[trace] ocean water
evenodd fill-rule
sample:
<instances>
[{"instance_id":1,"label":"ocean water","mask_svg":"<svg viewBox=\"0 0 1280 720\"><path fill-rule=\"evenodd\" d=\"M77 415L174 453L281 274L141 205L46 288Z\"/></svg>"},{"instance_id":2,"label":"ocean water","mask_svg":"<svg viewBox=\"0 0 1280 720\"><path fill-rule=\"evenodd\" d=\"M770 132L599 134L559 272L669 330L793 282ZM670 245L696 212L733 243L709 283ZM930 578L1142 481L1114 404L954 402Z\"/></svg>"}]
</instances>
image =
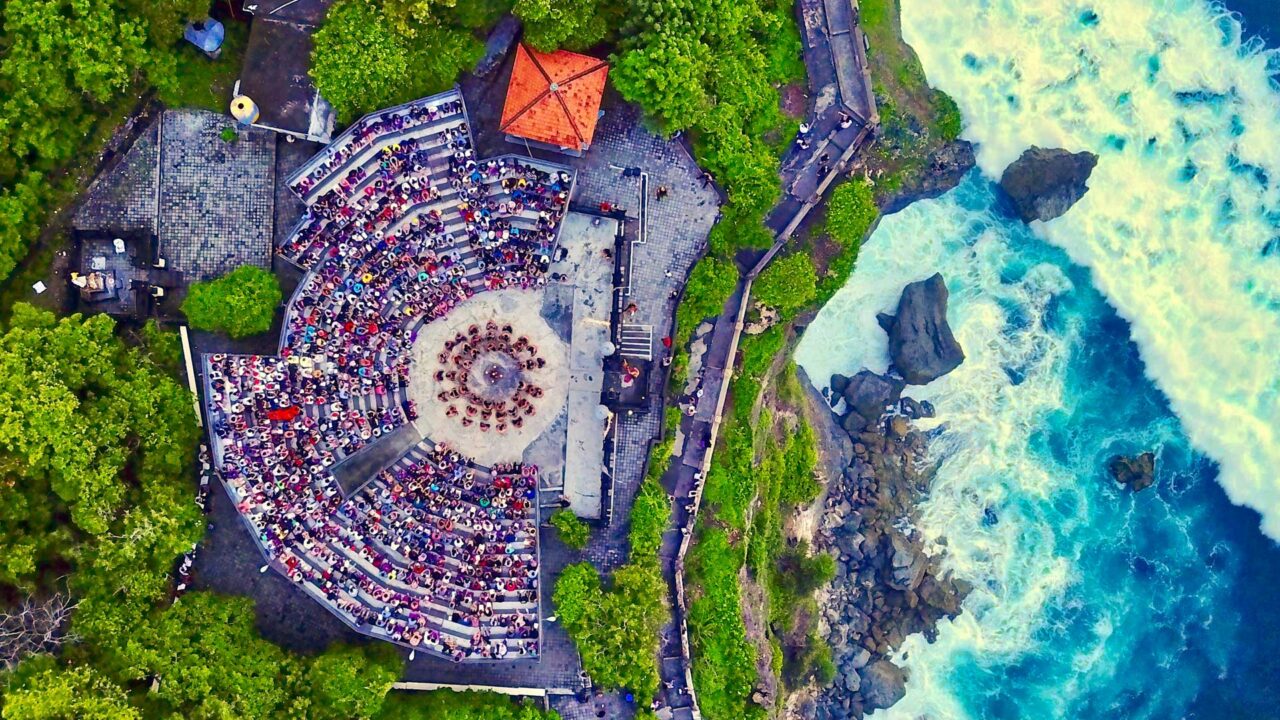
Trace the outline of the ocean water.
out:
<instances>
[{"instance_id":1,"label":"ocean water","mask_svg":"<svg viewBox=\"0 0 1280 720\"><path fill-rule=\"evenodd\" d=\"M1200 1L1078 3L1055 0L903 0L904 33L920 55L931 82L954 96L966 116L966 137L979 144L979 167L957 190L885 218L864 249L854 276L808 328L797 357L813 379L887 365L887 344L874 313L892 309L903 285L941 271L951 290L950 319L968 358L956 372L910 394L939 406L931 452L941 464L930 497L921 505L919 529L929 541L945 545L947 568L976 585L960 618L943 626L934 644L912 637L898 654L911 673L906 699L876 718L1280 718L1280 520L1280 235L1280 94L1272 78L1279 62L1243 36L1233 16ZM1002 211L990 181L1028 145L1091 150L1101 156L1085 198L1062 218L1028 228ZM1158 453L1156 486L1137 494L1120 489L1104 470L1109 456L1148 450Z\"/></svg>"}]
</instances>

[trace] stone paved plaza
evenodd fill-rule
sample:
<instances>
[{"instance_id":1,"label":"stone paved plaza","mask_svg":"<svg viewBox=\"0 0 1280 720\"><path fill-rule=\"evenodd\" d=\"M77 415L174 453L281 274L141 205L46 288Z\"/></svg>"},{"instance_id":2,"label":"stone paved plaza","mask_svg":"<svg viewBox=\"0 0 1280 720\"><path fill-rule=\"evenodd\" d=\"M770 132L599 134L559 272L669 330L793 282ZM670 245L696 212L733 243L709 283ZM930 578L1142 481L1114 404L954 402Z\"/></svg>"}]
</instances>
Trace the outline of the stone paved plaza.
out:
<instances>
[{"instance_id":1,"label":"stone paved plaza","mask_svg":"<svg viewBox=\"0 0 1280 720\"><path fill-rule=\"evenodd\" d=\"M156 207L158 172L158 137L160 121L154 117L114 168L96 178L86 193L73 219L73 226L81 231L126 232L134 231L154 234L156 229Z\"/></svg>"},{"instance_id":2,"label":"stone paved plaza","mask_svg":"<svg viewBox=\"0 0 1280 720\"><path fill-rule=\"evenodd\" d=\"M202 111L183 110L164 113L160 130L158 213L157 232L161 256L167 259L171 268L183 272L190 281L214 278L245 264L270 268L274 208L276 135L263 130L241 130L236 141L229 142L220 137L223 130L234 126L228 116Z\"/></svg>"},{"instance_id":3,"label":"stone paved plaza","mask_svg":"<svg viewBox=\"0 0 1280 720\"><path fill-rule=\"evenodd\" d=\"M240 131L237 141L227 142L220 134L234 123L224 115L198 110L167 110L151 121L118 164L93 182L72 222L77 229L106 232L140 231L157 236L159 257L166 259L168 268L182 272L187 282L215 278L243 264L271 268L276 190L276 134L259 130Z\"/></svg>"}]
</instances>

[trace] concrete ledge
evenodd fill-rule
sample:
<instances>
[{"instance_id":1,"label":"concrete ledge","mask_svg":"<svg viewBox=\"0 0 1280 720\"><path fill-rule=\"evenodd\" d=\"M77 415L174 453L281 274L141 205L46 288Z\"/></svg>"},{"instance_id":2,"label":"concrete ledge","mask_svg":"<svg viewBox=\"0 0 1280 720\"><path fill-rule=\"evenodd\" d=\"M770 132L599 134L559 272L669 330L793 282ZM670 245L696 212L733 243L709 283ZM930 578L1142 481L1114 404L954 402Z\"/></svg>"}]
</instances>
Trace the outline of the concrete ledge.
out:
<instances>
[{"instance_id":1,"label":"concrete ledge","mask_svg":"<svg viewBox=\"0 0 1280 720\"><path fill-rule=\"evenodd\" d=\"M530 687L506 687L486 685L473 685L421 682L397 682L392 685L393 690L414 691L432 691L444 689L460 692L485 692L520 697L533 697L546 698L549 692L547 689Z\"/></svg>"}]
</instances>

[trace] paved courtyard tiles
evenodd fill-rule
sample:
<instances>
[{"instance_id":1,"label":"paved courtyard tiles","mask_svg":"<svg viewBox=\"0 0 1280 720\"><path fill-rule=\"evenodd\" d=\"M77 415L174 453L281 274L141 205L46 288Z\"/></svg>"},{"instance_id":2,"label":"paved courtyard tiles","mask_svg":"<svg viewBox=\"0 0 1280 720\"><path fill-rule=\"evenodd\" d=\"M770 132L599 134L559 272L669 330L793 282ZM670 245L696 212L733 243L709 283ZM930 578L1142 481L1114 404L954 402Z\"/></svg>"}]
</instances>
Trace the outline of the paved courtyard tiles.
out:
<instances>
[{"instance_id":1,"label":"paved courtyard tiles","mask_svg":"<svg viewBox=\"0 0 1280 720\"><path fill-rule=\"evenodd\" d=\"M228 143L220 134L233 124L229 117L205 111L177 110L163 114L159 136L159 158L160 174L157 231L161 256L167 259L170 268L183 272L190 281L214 278L242 265L270 268L275 192L275 133L257 130L240 131L238 139Z\"/></svg>"},{"instance_id":2,"label":"paved courtyard tiles","mask_svg":"<svg viewBox=\"0 0 1280 720\"><path fill-rule=\"evenodd\" d=\"M73 219L73 226L78 229L123 232L137 231L155 234L158 167L157 163L159 119L153 118L116 166L93 181Z\"/></svg>"}]
</instances>

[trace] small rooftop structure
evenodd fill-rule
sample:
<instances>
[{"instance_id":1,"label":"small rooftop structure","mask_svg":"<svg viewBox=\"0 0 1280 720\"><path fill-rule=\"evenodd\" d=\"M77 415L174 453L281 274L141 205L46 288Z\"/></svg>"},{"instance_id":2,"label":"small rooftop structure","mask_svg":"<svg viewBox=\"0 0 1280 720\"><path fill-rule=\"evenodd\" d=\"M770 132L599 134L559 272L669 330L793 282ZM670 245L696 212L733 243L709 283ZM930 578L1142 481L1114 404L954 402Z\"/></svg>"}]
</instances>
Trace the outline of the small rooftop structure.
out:
<instances>
[{"instance_id":1,"label":"small rooftop structure","mask_svg":"<svg viewBox=\"0 0 1280 720\"><path fill-rule=\"evenodd\" d=\"M260 116L251 121L253 125L302 139L328 143L334 130L335 114L332 107L320 95L309 77L312 35L323 21L331 0L246 0L242 8L254 16L240 76L233 94L250 98L260 110Z\"/></svg>"},{"instance_id":2,"label":"small rooftop structure","mask_svg":"<svg viewBox=\"0 0 1280 720\"><path fill-rule=\"evenodd\" d=\"M543 147L579 157L590 146L595 130L609 66L597 58L562 50L552 53L541 53L521 43L517 48L507 95L499 127L511 142L530 141Z\"/></svg>"}]
</instances>

